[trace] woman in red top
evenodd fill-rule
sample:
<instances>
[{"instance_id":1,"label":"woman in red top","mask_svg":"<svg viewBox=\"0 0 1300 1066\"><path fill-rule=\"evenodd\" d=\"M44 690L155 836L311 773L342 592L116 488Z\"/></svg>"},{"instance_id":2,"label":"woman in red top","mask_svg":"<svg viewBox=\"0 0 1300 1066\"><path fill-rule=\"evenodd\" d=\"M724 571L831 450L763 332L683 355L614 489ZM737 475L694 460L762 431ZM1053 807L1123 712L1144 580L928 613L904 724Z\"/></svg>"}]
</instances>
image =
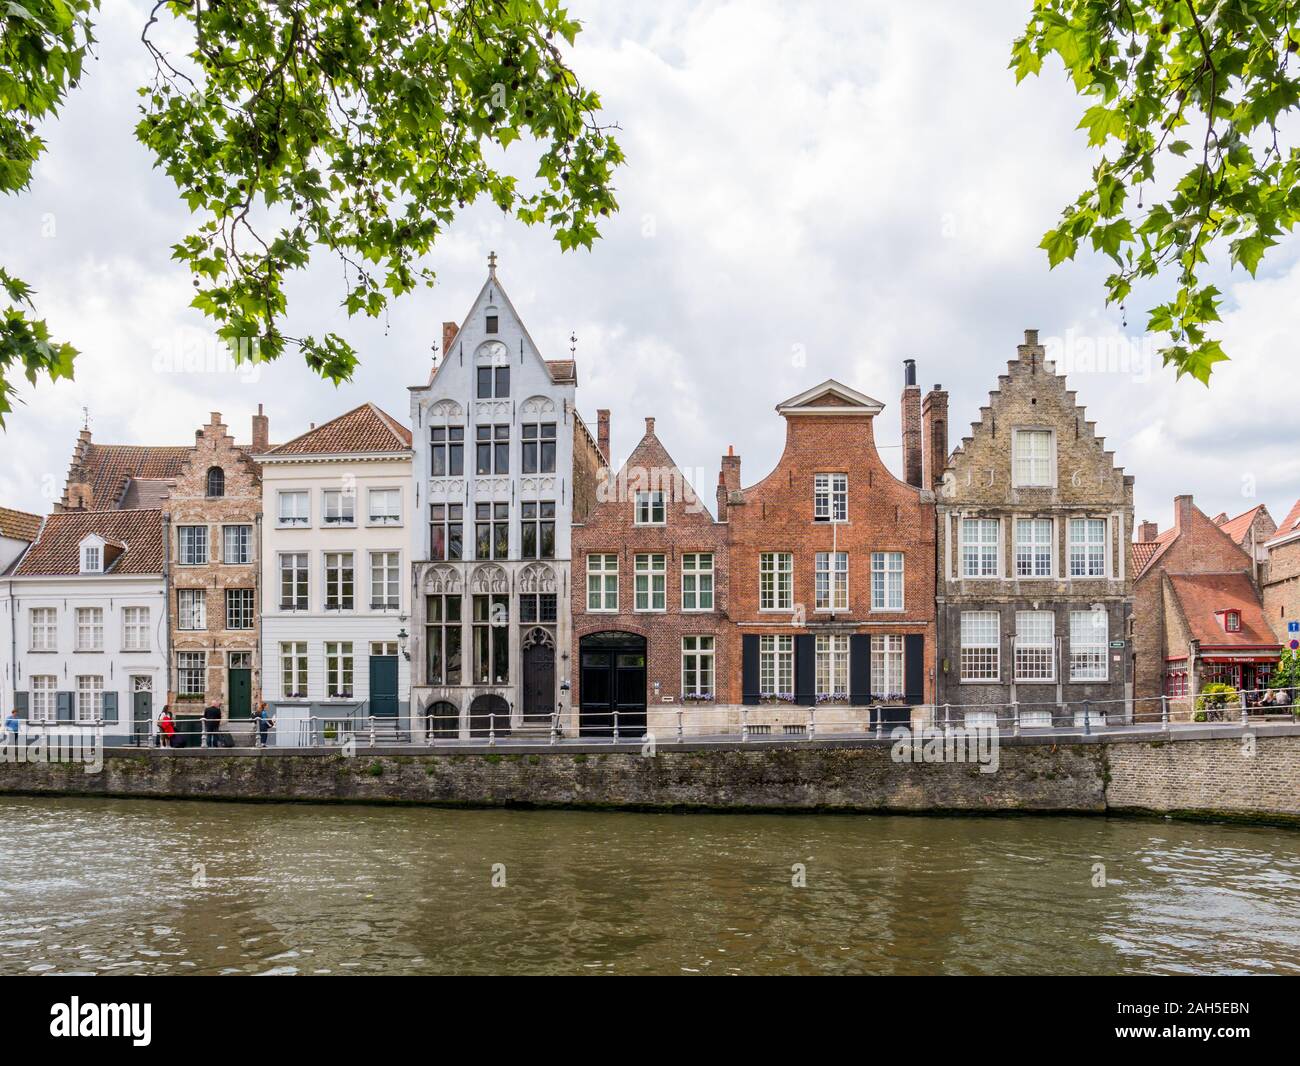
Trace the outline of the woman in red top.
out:
<instances>
[{"instance_id":1,"label":"woman in red top","mask_svg":"<svg viewBox=\"0 0 1300 1066\"><path fill-rule=\"evenodd\" d=\"M172 740L175 733L175 728L173 720L168 707L164 706L159 719L159 728L161 735L160 741L162 746L172 746Z\"/></svg>"}]
</instances>

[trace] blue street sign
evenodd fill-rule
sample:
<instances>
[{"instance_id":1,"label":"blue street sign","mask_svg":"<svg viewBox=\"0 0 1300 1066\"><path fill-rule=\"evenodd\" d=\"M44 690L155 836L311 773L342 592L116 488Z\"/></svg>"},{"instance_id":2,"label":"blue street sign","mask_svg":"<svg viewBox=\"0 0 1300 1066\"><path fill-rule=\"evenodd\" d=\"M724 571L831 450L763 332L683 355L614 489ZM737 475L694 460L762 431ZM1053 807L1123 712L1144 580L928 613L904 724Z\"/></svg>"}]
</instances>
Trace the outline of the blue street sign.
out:
<instances>
[{"instance_id":1,"label":"blue street sign","mask_svg":"<svg viewBox=\"0 0 1300 1066\"><path fill-rule=\"evenodd\" d=\"M1288 632L1293 633L1300 632L1300 621L1288 621Z\"/></svg>"}]
</instances>

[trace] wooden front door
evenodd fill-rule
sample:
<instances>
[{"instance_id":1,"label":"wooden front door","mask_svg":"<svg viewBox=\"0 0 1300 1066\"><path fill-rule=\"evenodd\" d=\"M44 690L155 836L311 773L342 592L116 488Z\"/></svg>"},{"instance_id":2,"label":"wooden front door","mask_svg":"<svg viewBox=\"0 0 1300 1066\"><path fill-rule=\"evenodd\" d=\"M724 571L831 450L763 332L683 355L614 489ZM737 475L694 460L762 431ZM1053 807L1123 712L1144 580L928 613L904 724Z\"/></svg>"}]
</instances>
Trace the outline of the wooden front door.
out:
<instances>
[{"instance_id":1,"label":"wooden front door","mask_svg":"<svg viewBox=\"0 0 1300 1066\"><path fill-rule=\"evenodd\" d=\"M247 720L251 718L252 709L251 692L251 669L243 667L231 667L228 671L228 687L229 699L228 716L230 720Z\"/></svg>"},{"instance_id":2,"label":"wooden front door","mask_svg":"<svg viewBox=\"0 0 1300 1066\"><path fill-rule=\"evenodd\" d=\"M526 721L550 722L555 709L555 652L553 639L547 630L537 627L525 635L523 653L523 714Z\"/></svg>"},{"instance_id":3,"label":"wooden front door","mask_svg":"<svg viewBox=\"0 0 1300 1066\"><path fill-rule=\"evenodd\" d=\"M371 655L369 659L370 703L370 713L378 717L395 717L398 712L398 660L396 655Z\"/></svg>"},{"instance_id":4,"label":"wooden front door","mask_svg":"<svg viewBox=\"0 0 1300 1066\"><path fill-rule=\"evenodd\" d=\"M603 633L584 638L580 644L580 735L611 736L616 728L620 737L635 737L645 734L647 720L646 687L646 642L643 637L625 633Z\"/></svg>"}]
</instances>

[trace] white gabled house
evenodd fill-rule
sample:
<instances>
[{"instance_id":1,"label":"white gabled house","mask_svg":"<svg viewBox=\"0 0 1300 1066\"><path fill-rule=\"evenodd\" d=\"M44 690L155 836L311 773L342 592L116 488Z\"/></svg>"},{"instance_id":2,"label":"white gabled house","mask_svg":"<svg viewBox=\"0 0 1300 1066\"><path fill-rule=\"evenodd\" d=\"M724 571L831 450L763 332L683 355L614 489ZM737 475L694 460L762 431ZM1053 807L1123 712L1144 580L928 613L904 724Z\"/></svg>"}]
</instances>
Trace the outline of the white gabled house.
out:
<instances>
[{"instance_id":1,"label":"white gabled house","mask_svg":"<svg viewBox=\"0 0 1300 1066\"><path fill-rule=\"evenodd\" d=\"M444 323L442 350L427 383L410 388L416 518L413 522L412 711L434 735L450 737L512 731L548 731L569 690L571 519L575 497L594 494L599 464L595 442L575 410L576 372L573 359L545 360L498 279L493 254L486 280L462 324Z\"/></svg>"},{"instance_id":2,"label":"white gabled house","mask_svg":"<svg viewBox=\"0 0 1300 1066\"><path fill-rule=\"evenodd\" d=\"M350 732L368 730L373 717L378 734L409 736L409 646L412 497L410 430L369 402L286 443L254 456L262 472L262 629L263 695L277 719L272 742L287 746L342 739Z\"/></svg>"},{"instance_id":3,"label":"white gabled house","mask_svg":"<svg viewBox=\"0 0 1300 1066\"><path fill-rule=\"evenodd\" d=\"M164 524L161 510L118 510L57 512L44 519L33 542L0 580L0 635L4 648L4 699L27 720L29 733L58 728L103 725L105 743L147 742L152 721L167 690L168 636L164 566Z\"/></svg>"}]
</instances>

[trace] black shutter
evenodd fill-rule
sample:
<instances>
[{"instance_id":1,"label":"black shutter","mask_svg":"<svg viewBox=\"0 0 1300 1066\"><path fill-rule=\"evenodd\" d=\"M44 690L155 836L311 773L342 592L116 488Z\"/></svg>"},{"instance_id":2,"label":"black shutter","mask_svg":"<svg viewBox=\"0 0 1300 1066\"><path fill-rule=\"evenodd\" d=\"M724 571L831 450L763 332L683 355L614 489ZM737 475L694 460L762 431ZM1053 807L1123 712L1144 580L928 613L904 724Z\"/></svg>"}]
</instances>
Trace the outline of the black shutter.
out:
<instances>
[{"instance_id":1,"label":"black shutter","mask_svg":"<svg viewBox=\"0 0 1300 1066\"><path fill-rule=\"evenodd\" d=\"M850 673L849 682L850 704L859 706L870 704L871 678L870 634L854 634L849 637L850 649Z\"/></svg>"},{"instance_id":2,"label":"black shutter","mask_svg":"<svg viewBox=\"0 0 1300 1066\"><path fill-rule=\"evenodd\" d=\"M795 704L805 706L815 705L815 637L811 634L801 634L794 637Z\"/></svg>"},{"instance_id":3,"label":"black shutter","mask_svg":"<svg viewBox=\"0 0 1300 1066\"><path fill-rule=\"evenodd\" d=\"M760 637L755 634L746 634L741 637L742 647L742 704L757 705L760 701Z\"/></svg>"},{"instance_id":4,"label":"black shutter","mask_svg":"<svg viewBox=\"0 0 1300 1066\"><path fill-rule=\"evenodd\" d=\"M924 636L920 634L909 634L904 636L904 683L906 704L917 705L924 702Z\"/></svg>"},{"instance_id":5,"label":"black shutter","mask_svg":"<svg viewBox=\"0 0 1300 1066\"><path fill-rule=\"evenodd\" d=\"M28 719L29 693L25 691L19 691L14 693L14 708L17 715L20 719Z\"/></svg>"},{"instance_id":6,"label":"black shutter","mask_svg":"<svg viewBox=\"0 0 1300 1066\"><path fill-rule=\"evenodd\" d=\"M74 693L66 691L56 693L57 721L74 721Z\"/></svg>"}]
</instances>

